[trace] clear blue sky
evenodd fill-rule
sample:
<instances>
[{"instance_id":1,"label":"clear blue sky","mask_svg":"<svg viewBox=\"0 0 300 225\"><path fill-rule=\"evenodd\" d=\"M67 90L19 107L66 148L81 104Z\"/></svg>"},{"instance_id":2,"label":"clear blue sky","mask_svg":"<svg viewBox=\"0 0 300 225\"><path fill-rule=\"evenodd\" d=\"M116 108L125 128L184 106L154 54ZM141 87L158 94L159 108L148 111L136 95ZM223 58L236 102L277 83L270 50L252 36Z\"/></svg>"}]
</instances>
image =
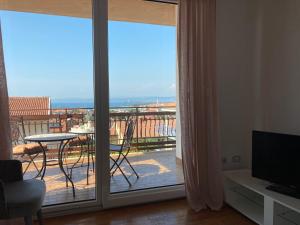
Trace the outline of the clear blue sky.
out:
<instances>
[{"instance_id":1,"label":"clear blue sky","mask_svg":"<svg viewBox=\"0 0 300 225\"><path fill-rule=\"evenodd\" d=\"M53 98L93 98L93 91L92 34L92 21L88 19L83 19L67 17L0 11L8 86L10 96L49 96ZM122 97L136 97L157 96L164 97L175 96L176 64L176 32L175 27L144 24L121 22L109 22L109 61L110 83L110 94L111 98Z\"/></svg>"}]
</instances>

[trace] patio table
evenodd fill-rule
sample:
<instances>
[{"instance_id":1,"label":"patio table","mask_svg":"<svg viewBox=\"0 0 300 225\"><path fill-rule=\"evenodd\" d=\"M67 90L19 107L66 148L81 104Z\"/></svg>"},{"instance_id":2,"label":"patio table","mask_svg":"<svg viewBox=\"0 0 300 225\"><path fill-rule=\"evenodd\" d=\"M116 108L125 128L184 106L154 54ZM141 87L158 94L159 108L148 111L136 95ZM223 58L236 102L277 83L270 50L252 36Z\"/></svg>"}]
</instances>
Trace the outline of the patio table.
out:
<instances>
[{"instance_id":1,"label":"patio table","mask_svg":"<svg viewBox=\"0 0 300 225\"><path fill-rule=\"evenodd\" d=\"M39 172L38 176L41 175L41 179L43 179L46 171L47 165L47 158L46 151L44 148L42 143L57 142L59 142L58 155L57 160L58 158L58 164L60 169L64 175L66 179L66 184L68 184L68 180L72 185L73 197L75 197L75 189L74 184L69 174L65 171L63 163L63 155L65 147L69 142L71 140L79 136L77 134L65 133L56 133L54 134L41 134L24 137L25 141L34 142L38 143L41 147L43 151L43 164L41 169Z\"/></svg>"}]
</instances>

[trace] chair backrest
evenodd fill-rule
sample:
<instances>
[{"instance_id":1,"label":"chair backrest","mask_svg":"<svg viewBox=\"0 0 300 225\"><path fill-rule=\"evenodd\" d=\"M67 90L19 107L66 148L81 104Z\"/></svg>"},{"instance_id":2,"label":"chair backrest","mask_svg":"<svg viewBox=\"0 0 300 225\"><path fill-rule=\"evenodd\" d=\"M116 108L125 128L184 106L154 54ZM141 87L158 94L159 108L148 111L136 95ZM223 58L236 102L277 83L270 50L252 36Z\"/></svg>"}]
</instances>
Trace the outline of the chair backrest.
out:
<instances>
[{"instance_id":1,"label":"chair backrest","mask_svg":"<svg viewBox=\"0 0 300 225\"><path fill-rule=\"evenodd\" d=\"M12 144L15 145L21 144L25 143L24 138L26 136L24 126L23 119L22 117L18 117L18 118L11 119L10 122L11 134Z\"/></svg>"},{"instance_id":2,"label":"chair backrest","mask_svg":"<svg viewBox=\"0 0 300 225\"><path fill-rule=\"evenodd\" d=\"M125 148L130 148L134 133L135 125L135 123L133 119L129 117L126 123L126 127L123 139L122 148L122 149Z\"/></svg>"},{"instance_id":3,"label":"chair backrest","mask_svg":"<svg viewBox=\"0 0 300 225\"><path fill-rule=\"evenodd\" d=\"M50 114L47 121L45 121L45 124L47 124L47 131L43 130L42 133L48 132L46 133L60 133L65 132L67 131L63 130L62 121L61 115L59 114L52 114L51 116Z\"/></svg>"},{"instance_id":4,"label":"chair backrest","mask_svg":"<svg viewBox=\"0 0 300 225\"><path fill-rule=\"evenodd\" d=\"M63 132L69 132L71 128L75 125L83 125L85 123L84 114L76 113L78 114L71 114L67 115L66 124L66 130Z\"/></svg>"}]
</instances>

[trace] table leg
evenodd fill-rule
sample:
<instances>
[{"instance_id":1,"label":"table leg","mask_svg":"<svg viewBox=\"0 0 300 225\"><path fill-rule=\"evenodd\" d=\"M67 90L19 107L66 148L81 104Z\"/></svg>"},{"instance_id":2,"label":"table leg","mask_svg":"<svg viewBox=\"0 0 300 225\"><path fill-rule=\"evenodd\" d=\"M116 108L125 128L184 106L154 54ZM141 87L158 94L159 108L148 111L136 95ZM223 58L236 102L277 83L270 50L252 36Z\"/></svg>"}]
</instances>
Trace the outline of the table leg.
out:
<instances>
[{"instance_id":1,"label":"table leg","mask_svg":"<svg viewBox=\"0 0 300 225\"><path fill-rule=\"evenodd\" d=\"M37 177L41 175L41 180L43 180L45 175L47 164L46 151L43 146L41 142L38 142L38 143L40 146L43 152L43 161L42 165L43 164L41 169L38 174Z\"/></svg>"},{"instance_id":2,"label":"table leg","mask_svg":"<svg viewBox=\"0 0 300 225\"><path fill-rule=\"evenodd\" d=\"M70 169L71 173L70 171L70 177L72 180L73 169L76 168L78 167L76 167L79 162L81 159L82 157L84 161L84 155L83 157L84 149L82 143L80 147L81 148L80 151L80 155L78 159L72 166ZM79 137L78 138L80 141ZM83 165L83 162L82 163ZM82 168L82 165L81 166Z\"/></svg>"},{"instance_id":3,"label":"table leg","mask_svg":"<svg viewBox=\"0 0 300 225\"><path fill-rule=\"evenodd\" d=\"M88 166L87 171L87 185L89 184L88 180L89 172L88 174L89 166L89 147L88 136L86 133L87 142L88 146L86 150L86 152L88 155L88 163L87 168ZM83 140L80 139L80 136L78 136L79 142L80 140L81 149L81 153L80 157L77 162L76 161L76 165L78 161L79 162L80 159L84 151L84 144L85 144ZM84 159L84 155L83 158L82 165L80 166L83 166ZM74 165L75 167L75 164Z\"/></svg>"},{"instance_id":4,"label":"table leg","mask_svg":"<svg viewBox=\"0 0 300 225\"><path fill-rule=\"evenodd\" d=\"M90 149L90 144L88 141L87 154L88 159L87 172L87 186L89 183L89 174L90 160L90 151L89 153Z\"/></svg>"},{"instance_id":5,"label":"table leg","mask_svg":"<svg viewBox=\"0 0 300 225\"><path fill-rule=\"evenodd\" d=\"M94 134L92 134L91 139L91 156L93 169L93 173L95 173L95 164L94 160L95 146L94 140L95 138Z\"/></svg>"},{"instance_id":6,"label":"table leg","mask_svg":"<svg viewBox=\"0 0 300 225\"><path fill-rule=\"evenodd\" d=\"M67 180L68 183L68 180L71 184L72 185L73 197L75 197L75 189L74 184L72 180L68 174L66 172L63 165L63 154L65 147L69 142L69 140L64 143L64 141L61 141L59 148L59 153L58 157L60 170L62 171L65 176Z\"/></svg>"}]
</instances>

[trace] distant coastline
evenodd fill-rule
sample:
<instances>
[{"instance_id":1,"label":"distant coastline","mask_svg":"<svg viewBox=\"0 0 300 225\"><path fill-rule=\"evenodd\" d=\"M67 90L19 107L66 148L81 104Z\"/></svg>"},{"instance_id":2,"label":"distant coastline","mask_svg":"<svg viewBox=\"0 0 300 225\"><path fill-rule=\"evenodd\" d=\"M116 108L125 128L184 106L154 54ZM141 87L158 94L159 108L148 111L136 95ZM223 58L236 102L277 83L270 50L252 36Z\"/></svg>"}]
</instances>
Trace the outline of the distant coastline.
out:
<instances>
[{"instance_id":1,"label":"distant coastline","mask_svg":"<svg viewBox=\"0 0 300 225\"><path fill-rule=\"evenodd\" d=\"M176 102L176 98L174 97L139 97L137 98L114 98L110 99L110 107L126 107L135 106L148 105L165 103ZM51 107L52 109L73 108L92 108L94 107L94 103L93 99L51 99Z\"/></svg>"}]
</instances>

